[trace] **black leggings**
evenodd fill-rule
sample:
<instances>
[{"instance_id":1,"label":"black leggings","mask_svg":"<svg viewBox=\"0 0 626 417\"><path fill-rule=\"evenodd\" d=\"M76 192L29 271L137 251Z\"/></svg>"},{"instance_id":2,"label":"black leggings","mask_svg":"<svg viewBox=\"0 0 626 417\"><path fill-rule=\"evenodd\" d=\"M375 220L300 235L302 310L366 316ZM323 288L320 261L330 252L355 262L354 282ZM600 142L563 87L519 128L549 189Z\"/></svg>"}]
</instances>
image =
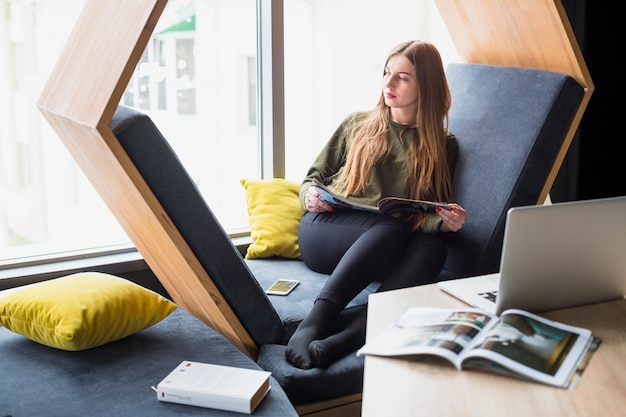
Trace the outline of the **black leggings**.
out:
<instances>
[{"instance_id":1,"label":"black leggings","mask_svg":"<svg viewBox=\"0 0 626 417\"><path fill-rule=\"evenodd\" d=\"M315 271L331 275L317 298L327 300L343 308L372 281L381 281L378 292L434 282L443 267L447 252L444 243L436 234L411 232L407 224L390 216L355 210L336 210L332 212L314 213L306 212L301 221L299 231L299 245L303 260L309 268Z\"/></svg>"}]
</instances>

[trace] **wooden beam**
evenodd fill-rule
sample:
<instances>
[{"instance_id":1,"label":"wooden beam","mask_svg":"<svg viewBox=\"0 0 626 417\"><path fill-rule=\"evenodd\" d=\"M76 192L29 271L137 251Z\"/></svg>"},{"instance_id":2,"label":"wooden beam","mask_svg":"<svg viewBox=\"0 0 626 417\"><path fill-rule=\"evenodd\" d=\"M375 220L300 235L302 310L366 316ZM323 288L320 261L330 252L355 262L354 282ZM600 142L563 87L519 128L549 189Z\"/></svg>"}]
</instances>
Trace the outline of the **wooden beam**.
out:
<instances>
[{"instance_id":1,"label":"wooden beam","mask_svg":"<svg viewBox=\"0 0 626 417\"><path fill-rule=\"evenodd\" d=\"M585 90L584 97L570 126L556 160L545 183L537 203L543 203L548 195L577 130L594 89L594 85L571 26L560 0L435 0L437 6L460 56L469 63L522 67L540 69L569 75L578 81Z\"/></svg>"},{"instance_id":2,"label":"wooden beam","mask_svg":"<svg viewBox=\"0 0 626 417\"><path fill-rule=\"evenodd\" d=\"M38 107L116 218L177 305L186 310L226 337L237 348L255 360L258 354L258 348L174 225L121 146L109 126L110 121L163 10L168 0L99 1L88 0L46 85L38 102Z\"/></svg>"}]
</instances>

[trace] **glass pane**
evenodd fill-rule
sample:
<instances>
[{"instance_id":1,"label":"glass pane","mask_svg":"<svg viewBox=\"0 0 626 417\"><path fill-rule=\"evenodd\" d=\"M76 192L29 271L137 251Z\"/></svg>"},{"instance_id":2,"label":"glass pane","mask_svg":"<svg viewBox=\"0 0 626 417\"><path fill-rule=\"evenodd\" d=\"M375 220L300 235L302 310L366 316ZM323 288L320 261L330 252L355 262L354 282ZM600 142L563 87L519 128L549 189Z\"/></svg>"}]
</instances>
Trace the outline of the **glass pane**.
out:
<instances>
[{"instance_id":1,"label":"glass pane","mask_svg":"<svg viewBox=\"0 0 626 417\"><path fill-rule=\"evenodd\" d=\"M400 42L411 39L419 39L431 42L437 46L444 60L444 66L450 62L458 61L457 53L433 0L290 0L284 2L285 38L285 72L286 170L288 178L298 182L303 179L311 163L342 120L351 112L373 108L376 104L381 92L381 79L384 62L390 49Z\"/></svg>"},{"instance_id":2,"label":"glass pane","mask_svg":"<svg viewBox=\"0 0 626 417\"><path fill-rule=\"evenodd\" d=\"M0 258L7 259L41 254L65 252L71 249L91 247L128 242L128 239L40 113L36 105L43 87L84 5L84 0L49 1L35 2L3 2L0 12L0 71L0 191Z\"/></svg>"},{"instance_id":3,"label":"glass pane","mask_svg":"<svg viewBox=\"0 0 626 417\"><path fill-rule=\"evenodd\" d=\"M256 0L170 0L153 36L153 41L146 50L147 62L140 64L128 88L130 90L143 84L139 81L144 75L148 78L147 87L155 94L150 94L150 108L140 110L150 115L176 152L221 223L229 231L248 228L248 218L241 178L258 178L258 139L255 115L250 115L250 111L256 111L256 84L251 94L250 79L256 80Z\"/></svg>"},{"instance_id":4,"label":"glass pane","mask_svg":"<svg viewBox=\"0 0 626 417\"><path fill-rule=\"evenodd\" d=\"M250 112L256 110L256 95L251 93L256 77L256 44L256 5L254 0L170 0L120 103L149 114L176 151L226 230L245 228L249 225L240 178L258 178L258 146L256 119ZM9 258L124 243L130 241L35 106L40 93L84 5L85 0L42 0L37 2L5 1L0 8L0 89L0 260Z\"/></svg>"}]
</instances>

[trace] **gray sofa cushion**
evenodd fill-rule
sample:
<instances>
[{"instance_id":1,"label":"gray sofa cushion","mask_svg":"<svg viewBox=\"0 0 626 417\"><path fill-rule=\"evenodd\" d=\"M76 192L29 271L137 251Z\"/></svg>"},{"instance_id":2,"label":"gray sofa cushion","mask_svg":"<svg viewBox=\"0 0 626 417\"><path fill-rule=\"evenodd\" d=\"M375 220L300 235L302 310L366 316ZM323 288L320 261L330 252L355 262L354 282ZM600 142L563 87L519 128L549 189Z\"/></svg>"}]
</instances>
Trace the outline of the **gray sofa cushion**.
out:
<instances>
[{"instance_id":1,"label":"gray sofa cushion","mask_svg":"<svg viewBox=\"0 0 626 417\"><path fill-rule=\"evenodd\" d=\"M284 337L284 326L262 289L254 279L242 257L202 196L170 145L148 116L130 108L119 105L109 125L122 146L185 240L252 338L258 346L268 343L278 343Z\"/></svg>"},{"instance_id":2,"label":"gray sofa cushion","mask_svg":"<svg viewBox=\"0 0 626 417\"><path fill-rule=\"evenodd\" d=\"M258 363L263 369L272 369L272 376L281 384L291 401L295 404L299 404L320 401L337 398L362 392L363 386L363 378L364 358L356 356L355 352L334 363L326 369L315 368L307 370L297 368L288 363L285 358L285 345L272 344L261 346Z\"/></svg>"},{"instance_id":3,"label":"gray sofa cushion","mask_svg":"<svg viewBox=\"0 0 626 417\"><path fill-rule=\"evenodd\" d=\"M448 278L498 272L507 210L512 207L537 204L541 192L584 94L584 88L568 75L534 69L473 64L450 64L447 69L447 76L452 96L452 105L449 117L449 128L456 134L459 145L459 154L453 182L457 200L469 213L468 221L460 233L446 234L448 256L441 278Z\"/></svg>"},{"instance_id":4,"label":"gray sofa cushion","mask_svg":"<svg viewBox=\"0 0 626 417\"><path fill-rule=\"evenodd\" d=\"M150 328L121 340L92 349L76 352L63 351L44 346L0 327L0 368L3 384L0 394L0 416L56 417L163 416L183 415L198 416L232 416L241 414L224 411L170 403L159 402L154 391L150 387L158 383L183 360L188 360L254 369L261 368L233 346L223 337L183 310L179 308L161 322ZM279 383L272 377L271 390L255 411L254 416L298 416Z\"/></svg>"}]
</instances>

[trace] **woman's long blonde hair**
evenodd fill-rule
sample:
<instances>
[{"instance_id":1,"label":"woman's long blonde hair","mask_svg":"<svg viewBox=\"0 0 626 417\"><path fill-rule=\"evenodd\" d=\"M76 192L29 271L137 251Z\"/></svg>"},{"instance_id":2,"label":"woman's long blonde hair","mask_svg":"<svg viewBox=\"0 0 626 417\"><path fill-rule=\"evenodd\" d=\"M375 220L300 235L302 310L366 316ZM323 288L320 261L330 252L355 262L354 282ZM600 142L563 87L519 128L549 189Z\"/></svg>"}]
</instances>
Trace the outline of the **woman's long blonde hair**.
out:
<instances>
[{"instance_id":1,"label":"woman's long blonde hair","mask_svg":"<svg viewBox=\"0 0 626 417\"><path fill-rule=\"evenodd\" d=\"M418 92L417 109L414 126L418 133L410 149L410 175L408 179L409 198L434 201L453 201L453 194L449 169L446 156L447 118L451 102L451 97L440 54L434 45L420 41L409 41L396 46L389 54L385 66L393 56L401 54L408 58L415 68ZM390 152L392 145L387 132L392 110L385 104L382 91L377 106L364 118L357 121L351 127L351 141L348 147L346 166L338 181L345 185L346 195L358 195L365 192L372 167ZM416 228L424 220L416 217Z\"/></svg>"}]
</instances>

